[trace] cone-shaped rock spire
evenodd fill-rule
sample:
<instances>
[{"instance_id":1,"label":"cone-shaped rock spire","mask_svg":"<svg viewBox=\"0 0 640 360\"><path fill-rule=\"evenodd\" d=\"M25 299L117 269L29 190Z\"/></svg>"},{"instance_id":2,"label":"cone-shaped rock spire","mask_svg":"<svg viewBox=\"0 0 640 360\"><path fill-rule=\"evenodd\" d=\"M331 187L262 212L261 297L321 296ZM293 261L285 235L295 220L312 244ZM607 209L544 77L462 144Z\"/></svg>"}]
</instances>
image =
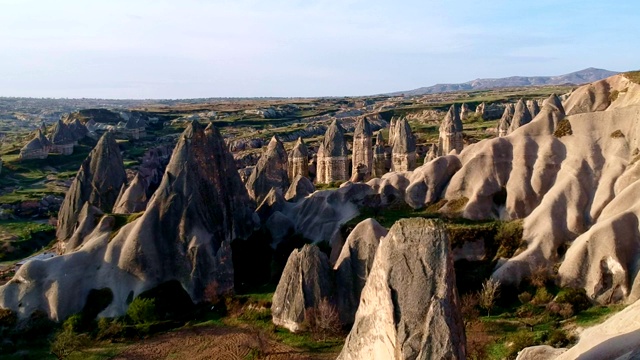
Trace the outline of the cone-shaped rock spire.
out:
<instances>
[{"instance_id":1,"label":"cone-shaped rock spire","mask_svg":"<svg viewBox=\"0 0 640 360\"><path fill-rule=\"evenodd\" d=\"M328 128L325 134L323 142L320 147L317 154L317 174L316 183L329 183L337 181L345 181L349 179L348 156L348 151L344 135L344 130L337 120L334 120Z\"/></svg>"},{"instance_id":2,"label":"cone-shaped rock spire","mask_svg":"<svg viewBox=\"0 0 640 360\"><path fill-rule=\"evenodd\" d=\"M518 128L531 122L532 117L523 99L520 99L516 105L514 111L513 116L510 127L509 132L510 133L514 131Z\"/></svg>"},{"instance_id":3,"label":"cone-shaped rock spire","mask_svg":"<svg viewBox=\"0 0 640 360\"><path fill-rule=\"evenodd\" d=\"M259 204L273 187L279 189L283 192L286 192L290 184L287 172L288 168L288 157L283 144L276 136L273 136L246 183L246 187L249 195L252 198Z\"/></svg>"},{"instance_id":4,"label":"cone-shaped rock spire","mask_svg":"<svg viewBox=\"0 0 640 360\"><path fill-rule=\"evenodd\" d=\"M415 139L413 135L409 124L406 119L402 118L396 124L396 129L392 152L392 171L410 171L416 168L416 148Z\"/></svg>"},{"instance_id":5,"label":"cone-shaped rock spire","mask_svg":"<svg viewBox=\"0 0 640 360\"><path fill-rule=\"evenodd\" d=\"M291 182L299 175L305 177L309 177L309 157L308 150L306 145L300 136L293 148L290 152L288 156L288 175Z\"/></svg>"},{"instance_id":6,"label":"cone-shaped rock spire","mask_svg":"<svg viewBox=\"0 0 640 360\"><path fill-rule=\"evenodd\" d=\"M58 221L57 238L64 243L73 233L77 221L77 217L85 202L96 207L104 212L111 212L120 190L126 180L126 175L121 154L112 132L106 132L100 139L95 147L89 154L82 164L65 197L58 215Z\"/></svg>"},{"instance_id":7,"label":"cone-shaped rock spire","mask_svg":"<svg viewBox=\"0 0 640 360\"><path fill-rule=\"evenodd\" d=\"M455 105L451 105L440 127L439 134L439 142L438 147L439 155L446 155L454 150L459 154L463 148L463 125Z\"/></svg>"},{"instance_id":8,"label":"cone-shaped rock spire","mask_svg":"<svg viewBox=\"0 0 640 360\"><path fill-rule=\"evenodd\" d=\"M352 157L352 162L353 166L352 171L352 180L359 181L367 181L371 176L373 164L373 149L372 142L373 132L370 124L366 117L362 117L357 120L353 138Z\"/></svg>"}]
</instances>

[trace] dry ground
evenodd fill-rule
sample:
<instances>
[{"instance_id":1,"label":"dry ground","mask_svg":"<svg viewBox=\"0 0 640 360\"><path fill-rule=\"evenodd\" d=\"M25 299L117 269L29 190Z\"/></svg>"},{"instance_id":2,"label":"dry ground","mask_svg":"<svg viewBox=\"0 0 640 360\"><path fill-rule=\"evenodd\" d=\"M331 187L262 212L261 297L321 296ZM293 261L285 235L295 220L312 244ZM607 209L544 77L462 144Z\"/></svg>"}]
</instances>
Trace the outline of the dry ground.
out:
<instances>
[{"instance_id":1,"label":"dry ground","mask_svg":"<svg viewBox=\"0 0 640 360\"><path fill-rule=\"evenodd\" d=\"M155 336L132 345L113 359L122 360L147 360L174 359L201 360L208 359L231 360L261 359L280 360L302 359L307 360L322 360L335 359L337 354L326 353L322 354L310 354L277 342L264 333L245 327L234 327L208 326L206 327L193 327Z\"/></svg>"}]
</instances>

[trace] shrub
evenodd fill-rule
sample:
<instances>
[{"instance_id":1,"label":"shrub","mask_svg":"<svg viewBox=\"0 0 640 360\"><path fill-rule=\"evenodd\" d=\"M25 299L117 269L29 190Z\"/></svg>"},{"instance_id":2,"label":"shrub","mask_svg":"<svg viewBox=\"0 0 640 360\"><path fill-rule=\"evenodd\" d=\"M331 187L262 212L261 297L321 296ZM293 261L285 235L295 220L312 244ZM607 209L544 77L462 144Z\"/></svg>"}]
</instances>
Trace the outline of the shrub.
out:
<instances>
[{"instance_id":1,"label":"shrub","mask_svg":"<svg viewBox=\"0 0 640 360\"><path fill-rule=\"evenodd\" d=\"M550 283L551 277L548 268L544 266L537 266L532 272L528 278L530 282L533 286L538 288L546 286L549 281Z\"/></svg>"},{"instance_id":2,"label":"shrub","mask_svg":"<svg viewBox=\"0 0 640 360\"><path fill-rule=\"evenodd\" d=\"M559 293L554 302L560 303L564 303L571 304L575 313L580 312L585 310L591 307L591 301L584 289L574 289L570 288L564 290Z\"/></svg>"},{"instance_id":3,"label":"shrub","mask_svg":"<svg viewBox=\"0 0 640 360\"><path fill-rule=\"evenodd\" d=\"M536 293L531 302L536 305L541 305L549 303L552 299L552 295L548 292L546 288L542 287L536 291Z\"/></svg>"},{"instance_id":4,"label":"shrub","mask_svg":"<svg viewBox=\"0 0 640 360\"><path fill-rule=\"evenodd\" d=\"M570 120L564 119L559 122L558 123L555 130L553 134L555 137L560 138L564 136L571 135L573 134L571 125L569 121Z\"/></svg>"},{"instance_id":5,"label":"shrub","mask_svg":"<svg viewBox=\"0 0 640 360\"><path fill-rule=\"evenodd\" d=\"M490 278L485 281L479 294L479 306L486 310L489 317L491 309L495 306L495 302L499 295L499 290L500 282L496 280Z\"/></svg>"},{"instance_id":6,"label":"shrub","mask_svg":"<svg viewBox=\"0 0 640 360\"><path fill-rule=\"evenodd\" d=\"M518 352L527 347L535 345L535 341L534 336L532 332L524 331L519 331L510 338L511 342L509 346L509 350L508 357L513 359L517 354Z\"/></svg>"},{"instance_id":7,"label":"shrub","mask_svg":"<svg viewBox=\"0 0 640 360\"><path fill-rule=\"evenodd\" d=\"M518 297L519 301L523 304L529 303L531 301L532 297L532 295L528 292L524 292L518 295Z\"/></svg>"},{"instance_id":8,"label":"shrub","mask_svg":"<svg viewBox=\"0 0 640 360\"><path fill-rule=\"evenodd\" d=\"M12 328L16 325L17 321L17 314L11 310L9 309L4 309L0 308L0 328Z\"/></svg>"},{"instance_id":9,"label":"shrub","mask_svg":"<svg viewBox=\"0 0 640 360\"><path fill-rule=\"evenodd\" d=\"M97 332L96 337L101 340L110 339L115 339L120 338L124 336L124 328L123 324L119 321L115 319L104 318L100 318L97 323Z\"/></svg>"},{"instance_id":10,"label":"shrub","mask_svg":"<svg viewBox=\"0 0 640 360\"><path fill-rule=\"evenodd\" d=\"M84 322L81 315L79 314L74 314L65 320L63 324L63 329L66 331L73 332L71 333L76 333L80 332L83 327L83 322Z\"/></svg>"},{"instance_id":11,"label":"shrub","mask_svg":"<svg viewBox=\"0 0 640 360\"><path fill-rule=\"evenodd\" d=\"M209 303L214 305L219 303L220 301L219 288L218 282L214 280L205 287L204 294L204 300Z\"/></svg>"},{"instance_id":12,"label":"shrub","mask_svg":"<svg viewBox=\"0 0 640 360\"><path fill-rule=\"evenodd\" d=\"M475 321L480 316L479 312L477 308L479 300L477 294L473 293L469 293L462 296L461 301L461 312L465 326Z\"/></svg>"},{"instance_id":13,"label":"shrub","mask_svg":"<svg viewBox=\"0 0 640 360\"><path fill-rule=\"evenodd\" d=\"M553 301L546 306L547 310L550 314L561 317L564 319L566 319L574 315L574 310L572 305L568 303L560 303Z\"/></svg>"},{"instance_id":14,"label":"shrub","mask_svg":"<svg viewBox=\"0 0 640 360\"><path fill-rule=\"evenodd\" d=\"M157 320L155 305L155 299L148 299L137 297L139 298L134 299L131 304L130 304L126 314L131 320L135 324L144 324L154 322Z\"/></svg>"},{"instance_id":15,"label":"shrub","mask_svg":"<svg viewBox=\"0 0 640 360\"><path fill-rule=\"evenodd\" d=\"M519 248L526 248L526 243L522 242L523 232L522 220L516 220L501 224L495 236L495 241L499 246L495 256L496 259L501 258L512 258Z\"/></svg>"},{"instance_id":16,"label":"shrub","mask_svg":"<svg viewBox=\"0 0 640 360\"><path fill-rule=\"evenodd\" d=\"M546 341L546 344L557 348L566 347L574 342L574 338L568 335L564 330L560 329L555 329L550 332Z\"/></svg>"},{"instance_id":17,"label":"shrub","mask_svg":"<svg viewBox=\"0 0 640 360\"><path fill-rule=\"evenodd\" d=\"M77 334L66 329L58 333L57 333L51 344L50 349L51 353L58 359L65 359L74 352L82 348L87 341L87 336L83 334Z\"/></svg>"},{"instance_id":18,"label":"shrub","mask_svg":"<svg viewBox=\"0 0 640 360\"><path fill-rule=\"evenodd\" d=\"M317 306L306 309L305 314L305 320L310 330L315 334L330 335L338 334L341 329L341 325L338 312L336 308L327 298L323 298Z\"/></svg>"}]
</instances>

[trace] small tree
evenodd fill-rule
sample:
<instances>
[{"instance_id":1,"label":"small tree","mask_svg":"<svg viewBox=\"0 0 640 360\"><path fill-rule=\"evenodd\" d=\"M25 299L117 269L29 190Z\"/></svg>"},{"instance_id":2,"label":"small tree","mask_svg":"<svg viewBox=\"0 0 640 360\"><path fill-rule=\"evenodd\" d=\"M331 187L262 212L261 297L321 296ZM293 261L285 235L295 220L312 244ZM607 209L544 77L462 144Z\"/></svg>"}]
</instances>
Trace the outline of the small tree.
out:
<instances>
[{"instance_id":1,"label":"small tree","mask_svg":"<svg viewBox=\"0 0 640 360\"><path fill-rule=\"evenodd\" d=\"M325 336L328 335L333 335L339 333L341 328L341 325L338 312L336 308L327 298L323 298L317 306L309 308L305 311L305 319L311 331L316 334Z\"/></svg>"},{"instance_id":2,"label":"small tree","mask_svg":"<svg viewBox=\"0 0 640 360\"><path fill-rule=\"evenodd\" d=\"M491 309L495 306L495 302L499 295L499 291L500 281L489 278L483 284L482 288L480 292L478 301L480 306L487 311L489 317Z\"/></svg>"}]
</instances>

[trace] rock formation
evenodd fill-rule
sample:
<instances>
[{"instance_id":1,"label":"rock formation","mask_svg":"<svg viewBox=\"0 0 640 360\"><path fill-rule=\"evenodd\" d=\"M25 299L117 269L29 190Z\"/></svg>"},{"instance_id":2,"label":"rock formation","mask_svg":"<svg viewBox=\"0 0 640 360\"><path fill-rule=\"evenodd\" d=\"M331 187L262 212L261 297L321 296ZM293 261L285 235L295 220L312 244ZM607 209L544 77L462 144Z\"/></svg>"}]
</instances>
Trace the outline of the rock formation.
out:
<instances>
[{"instance_id":1,"label":"rock formation","mask_svg":"<svg viewBox=\"0 0 640 360\"><path fill-rule=\"evenodd\" d=\"M83 139L88 133L89 132L87 128L84 124L82 124L78 118L75 118L74 120L68 123L69 130L70 130L73 135L74 140L77 141Z\"/></svg>"},{"instance_id":2,"label":"rock formation","mask_svg":"<svg viewBox=\"0 0 640 360\"><path fill-rule=\"evenodd\" d=\"M290 152L288 156L288 175L291 182L299 175L305 177L309 177L309 157L308 150L305 143L300 136L293 148Z\"/></svg>"},{"instance_id":3,"label":"rock formation","mask_svg":"<svg viewBox=\"0 0 640 360\"><path fill-rule=\"evenodd\" d=\"M145 210L148 200L146 193L147 186L146 186L145 182L140 173L137 173L132 182L127 186L123 185L113 208L113 213L128 214L140 212Z\"/></svg>"},{"instance_id":4,"label":"rock formation","mask_svg":"<svg viewBox=\"0 0 640 360\"><path fill-rule=\"evenodd\" d=\"M382 238L387 235L388 231L373 219L366 219L356 225L347 238L334 267L336 271L336 284L338 307L340 317L342 324L349 325L353 323L360 299L361 293L371 269L380 240Z\"/></svg>"},{"instance_id":5,"label":"rock formation","mask_svg":"<svg viewBox=\"0 0 640 360\"><path fill-rule=\"evenodd\" d=\"M455 105L452 104L440 126L439 132L438 155L442 156L447 155L454 150L459 154L463 148L463 125Z\"/></svg>"},{"instance_id":6,"label":"rock formation","mask_svg":"<svg viewBox=\"0 0 640 360\"><path fill-rule=\"evenodd\" d=\"M389 140L389 145L393 146L393 140L394 142L396 132L398 119L394 117L390 120L389 127L389 134L388 132Z\"/></svg>"},{"instance_id":7,"label":"rock formation","mask_svg":"<svg viewBox=\"0 0 640 360\"><path fill-rule=\"evenodd\" d=\"M246 187L249 195L252 198L259 204L273 187L279 189L284 193L286 192L290 184L287 172L288 167L287 164L288 159L286 151L281 141L275 136L273 136L246 183Z\"/></svg>"},{"instance_id":8,"label":"rock formation","mask_svg":"<svg viewBox=\"0 0 640 360\"><path fill-rule=\"evenodd\" d=\"M392 151L392 171L410 171L416 168L416 148L415 139L410 127L406 119L400 119L396 124L396 129Z\"/></svg>"},{"instance_id":9,"label":"rock formation","mask_svg":"<svg viewBox=\"0 0 640 360\"><path fill-rule=\"evenodd\" d=\"M43 159L47 158L52 145L51 143L45 136L41 129L37 129L34 138L27 143L20 151L20 160L35 159Z\"/></svg>"},{"instance_id":10,"label":"rock formation","mask_svg":"<svg viewBox=\"0 0 640 360\"><path fill-rule=\"evenodd\" d=\"M285 201L289 201L296 202L304 198L315 191L315 188L313 184L308 178L301 175L297 175L292 181L290 186L284 196Z\"/></svg>"},{"instance_id":11,"label":"rock formation","mask_svg":"<svg viewBox=\"0 0 640 360\"><path fill-rule=\"evenodd\" d=\"M501 137L506 136L509 132L511 125L515 109L511 104L507 104L502 115L498 124L498 136Z\"/></svg>"},{"instance_id":12,"label":"rock formation","mask_svg":"<svg viewBox=\"0 0 640 360\"><path fill-rule=\"evenodd\" d=\"M334 120L328 128L325 134L324 139L317 153L317 173L316 182L320 184L326 184L338 181L345 181L349 179L349 162L347 146L344 135L344 130L337 120Z\"/></svg>"},{"instance_id":13,"label":"rock formation","mask_svg":"<svg viewBox=\"0 0 640 360\"><path fill-rule=\"evenodd\" d=\"M384 140L381 132L379 131L376 135L376 141L373 152L372 178L378 178L388 172L387 161L387 154L385 148Z\"/></svg>"},{"instance_id":14,"label":"rock formation","mask_svg":"<svg viewBox=\"0 0 640 360\"><path fill-rule=\"evenodd\" d=\"M338 358L342 360L354 359L464 359L466 354L464 326L460 312L451 251L449 241L443 225L431 220L421 218L402 219L394 224L385 238L381 241L363 291L353 327Z\"/></svg>"},{"instance_id":15,"label":"rock formation","mask_svg":"<svg viewBox=\"0 0 640 360\"><path fill-rule=\"evenodd\" d=\"M62 120L58 120L54 125L49 135L49 139L52 144L51 151L57 153L65 155L69 155L73 153L73 148L77 141L74 134L68 126Z\"/></svg>"},{"instance_id":16,"label":"rock formation","mask_svg":"<svg viewBox=\"0 0 640 360\"><path fill-rule=\"evenodd\" d=\"M233 289L233 272L230 241L245 238L255 229L250 198L241 182L233 160L221 135L212 125L206 128L194 121L180 137L159 188L152 197L144 214L118 229L113 216L103 216L95 228L75 251L43 261L32 261L22 266L13 280L0 288L0 307L17 311L20 317L27 317L35 310L45 311L53 320L61 320L82 310L91 289L110 289L114 299L99 316L114 317L125 314L130 301L141 293L171 281L177 281L192 300L198 302L202 300L205 287L215 281L220 292Z\"/></svg>"},{"instance_id":17,"label":"rock formation","mask_svg":"<svg viewBox=\"0 0 640 360\"><path fill-rule=\"evenodd\" d=\"M557 349L547 345L539 345L525 348L518 353L516 360L551 360L555 359L562 354L568 350L564 348Z\"/></svg>"},{"instance_id":18,"label":"rock formation","mask_svg":"<svg viewBox=\"0 0 640 360\"><path fill-rule=\"evenodd\" d=\"M463 121L469 118L470 112L471 112L467 104L465 103L464 102L461 106L460 111L460 117L461 121Z\"/></svg>"},{"instance_id":19,"label":"rock formation","mask_svg":"<svg viewBox=\"0 0 640 360\"><path fill-rule=\"evenodd\" d=\"M527 108L528 108L531 115L532 119L535 118L540 111L540 109L538 101L534 99L527 101Z\"/></svg>"},{"instance_id":20,"label":"rock formation","mask_svg":"<svg viewBox=\"0 0 640 360\"><path fill-rule=\"evenodd\" d=\"M353 137L352 158L352 181L367 181L371 177L373 164L373 153L372 138L373 134L372 129L366 117L360 117L357 122Z\"/></svg>"},{"instance_id":21,"label":"rock formation","mask_svg":"<svg viewBox=\"0 0 640 360\"><path fill-rule=\"evenodd\" d=\"M509 129L509 133L513 132L518 128L527 124L532 121L532 117L523 99L520 99L516 105L514 110L513 115Z\"/></svg>"},{"instance_id":22,"label":"rock formation","mask_svg":"<svg viewBox=\"0 0 640 360\"><path fill-rule=\"evenodd\" d=\"M314 245L306 245L300 250L294 250L289 257L273 297L271 310L273 323L286 328L293 332L299 331L305 319L305 310L315 307L324 299L329 299L333 291L331 269L327 256Z\"/></svg>"},{"instance_id":23,"label":"rock formation","mask_svg":"<svg viewBox=\"0 0 640 360\"><path fill-rule=\"evenodd\" d=\"M106 132L82 164L66 195L58 215L58 226L56 234L58 239L63 244L71 237L77 224L78 214L86 202L106 213L111 212L121 188L126 181L126 175L122 158L119 147L112 133ZM74 249L65 249L69 252Z\"/></svg>"},{"instance_id":24,"label":"rock formation","mask_svg":"<svg viewBox=\"0 0 640 360\"><path fill-rule=\"evenodd\" d=\"M475 113L477 117L478 116L484 119L484 115L485 109L486 104L484 102L480 104L476 107Z\"/></svg>"},{"instance_id":25,"label":"rock formation","mask_svg":"<svg viewBox=\"0 0 640 360\"><path fill-rule=\"evenodd\" d=\"M437 158L438 157L437 153L437 149L435 144L433 144L427 148L430 149L427 151L423 164L426 164L431 161Z\"/></svg>"}]
</instances>

